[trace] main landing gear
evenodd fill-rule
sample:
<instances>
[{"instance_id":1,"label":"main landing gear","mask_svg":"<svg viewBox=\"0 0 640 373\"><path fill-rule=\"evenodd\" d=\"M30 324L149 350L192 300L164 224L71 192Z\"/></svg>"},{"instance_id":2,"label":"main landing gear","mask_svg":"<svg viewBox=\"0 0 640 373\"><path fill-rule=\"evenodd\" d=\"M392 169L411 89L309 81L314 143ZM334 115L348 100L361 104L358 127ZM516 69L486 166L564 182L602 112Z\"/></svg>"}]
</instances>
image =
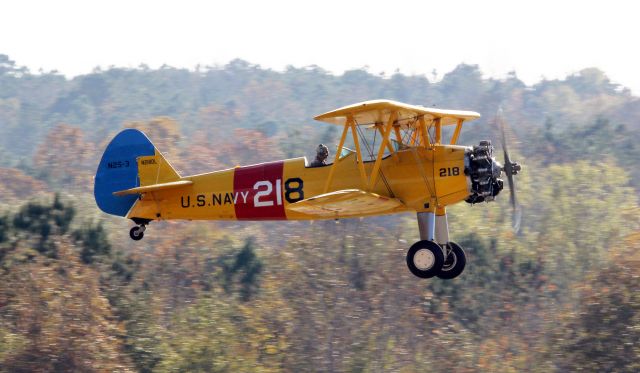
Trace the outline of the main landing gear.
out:
<instances>
[{"instance_id":1,"label":"main landing gear","mask_svg":"<svg viewBox=\"0 0 640 373\"><path fill-rule=\"evenodd\" d=\"M452 279L460 275L463 271L466 265L466 256L462 247L453 241L449 241L448 226L446 213L443 208L437 210L436 214L429 212L422 212L418 213L418 220L421 240L412 245L407 254L406 260L410 271L416 276L422 278L431 278L436 276L442 279Z\"/></svg>"},{"instance_id":2,"label":"main landing gear","mask_svg":"<svg viewBox=\"0 0 640 373\"><path fill-rule=\"evenodd\" d=\"M135 219L132 219L137 226L131 228L130 233L129 231L130 238L136 241L137 241L141 240L144 236L144 232L146 229L146 225L148 225L151 220L133 218Z\"/></svg>"}]
</instances>

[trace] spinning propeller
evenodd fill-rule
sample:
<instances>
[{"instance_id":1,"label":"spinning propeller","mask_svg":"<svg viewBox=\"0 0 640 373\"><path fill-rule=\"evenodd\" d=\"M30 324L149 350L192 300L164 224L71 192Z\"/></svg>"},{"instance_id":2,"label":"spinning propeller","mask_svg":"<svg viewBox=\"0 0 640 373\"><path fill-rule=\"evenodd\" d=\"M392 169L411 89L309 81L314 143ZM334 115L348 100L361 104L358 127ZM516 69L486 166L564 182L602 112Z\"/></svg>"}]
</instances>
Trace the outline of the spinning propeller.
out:
<instances>
[{"instance_id":1,"label":"spinning propeller","mask_svg":"<svg viewBox=\"0 0 640 373\"><path fill-rule=\"evenodd\" d=\"M497 114L497 120L500 126L501 138L501 143L504 155L504 165L501 170L506 174L510 192L510 202L512 209L512 226L515 233L519 232L522 214L521 206L518 203L513 175L516 175L521 169L521 165L516 162L511 162L507 146L505 131L505 124L503 118L502 108L499 108Z\"/></svg>"}]
</instances>

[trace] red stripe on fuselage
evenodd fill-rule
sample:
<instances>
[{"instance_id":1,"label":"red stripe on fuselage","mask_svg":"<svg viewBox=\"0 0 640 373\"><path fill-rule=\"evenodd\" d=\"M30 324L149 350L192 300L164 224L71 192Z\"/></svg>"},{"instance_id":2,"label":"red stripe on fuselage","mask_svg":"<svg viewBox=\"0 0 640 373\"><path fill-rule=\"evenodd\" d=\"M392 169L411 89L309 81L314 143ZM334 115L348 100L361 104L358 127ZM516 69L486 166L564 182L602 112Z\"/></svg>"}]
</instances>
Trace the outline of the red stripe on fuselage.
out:
<instances>
[{"instance_id":1,"label":"red stripe on fuselage","mask_svg":"<svg viewBox=\"0 0 640 373\"><path fill-rule=\"evenodd\" d=\"M282 181L284 164L283 160L278 162L267 163L244 167L236 168L234 174L234 193L241 196L246 196L246 203L244 197L235 204L236 219L240 220L285 220L286 216L284 208L283 187Z\"/></svg>"}]
</instances>

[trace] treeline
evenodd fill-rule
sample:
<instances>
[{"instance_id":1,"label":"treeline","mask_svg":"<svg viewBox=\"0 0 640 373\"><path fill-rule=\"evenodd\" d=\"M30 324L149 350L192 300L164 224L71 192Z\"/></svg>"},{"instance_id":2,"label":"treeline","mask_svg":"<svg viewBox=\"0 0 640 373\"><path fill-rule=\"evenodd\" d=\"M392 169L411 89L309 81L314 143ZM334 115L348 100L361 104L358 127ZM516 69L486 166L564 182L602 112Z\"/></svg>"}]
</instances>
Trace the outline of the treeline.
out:
<instances>
[{"instance_id":1,"label":"treeline","mask_svg":"<svg viewBox=\"0 0 640 373\"><path fill-rule=\"evenodd\" d=\"M337 128L312 121L314 115L349 103L376 98L387 98L428 106L475 110L484 115L481 119L468 125L463 132L460 143L471 144L486 139L498 139L494 115L500 106L512 130L511 139L520 145L516 150L529 159L547 164L570 162L588 157L597 162L609 157L621 165L632 164L636 158L640 136L640 101L627 90L611 82L601 70L586 69L563 80L543 81L529 88L513 74L503 80L483 79L479 66L462 64L435 83L422 76L407 76L397 73L389 77L362 70L349 71L340 76L334 76L316 66L288 69L282 73L264 69L239 59L224 66L202 67L195 71L165 67L155 70L142 66L136 69L109 68L69 80L54 72L34 74L16 64L6 55L0 55L0 167L14 167L39 179L57 170L32 171L57 154L47 149L49 139L74 136L91 145L75 152L82 156L98 148L120 128L137 123L169 120L180 124L165 139L159 132L160 149L172 158L220 146L242 149L254 149L252 156L245 160L232 151L217 163L209 164L207 160L185 167L185 171L196 169L200 172L222 165L234 166L244 161L264 161L280 157L294 157L309 154L316 144L337 142ZM640 169L629 167L633 185L640 187ZM73 167L79 161L72 157L65 160Z\"/></svg>"},{"instance_id":2,"label":"treeline","mask_svg":"<svg viewBox=\"0 0 640 373\"><path fill-rule=\"evenodd\" d=\"M502 80L484 79L478 66L461 64L435 83L422 76L408 76L398 73L386 76L363 70L348 71L340 76L331 75L319 67L289 68L284 72L277 72L237 59L224 66L199 67L196 71L166 67L156 70L141 66L136 69L110 68L68 80L54 72L34 74L15 64L6 54L0 57L0 167L20 165L25 168L31 163L39 144L61 123L80 129L91 142L102 142L127 121L145 121L158 117L169 117L181 124L182 145L199 141L208 144L218 141L232 142L238 137L233 132L241 129L258 130L264 137L275 138L275 147L287 156L302 156L320 140L329 141L335 138L335 129L312 121L313 116L340 106L368 99L385 98L429 106L474 110L484 115L480 120L468 126L461 139L466 144L486 138L498 138L493 116L501 105L525 155L554 162L555 150L566 148L564 142L574 151L561 153L563 160L574 152L597 157L608 155L628 161L640 140L640 101L624 88L614 84L598 69L586 69L563 80L544 80L533 86L526 86L514 73ZM640 180L638 172L631 170L634 181ZM588 137L588 144L576 140L583 136ZM600 149L595 154L582 146Z\"/></svg>"}]
</instances>

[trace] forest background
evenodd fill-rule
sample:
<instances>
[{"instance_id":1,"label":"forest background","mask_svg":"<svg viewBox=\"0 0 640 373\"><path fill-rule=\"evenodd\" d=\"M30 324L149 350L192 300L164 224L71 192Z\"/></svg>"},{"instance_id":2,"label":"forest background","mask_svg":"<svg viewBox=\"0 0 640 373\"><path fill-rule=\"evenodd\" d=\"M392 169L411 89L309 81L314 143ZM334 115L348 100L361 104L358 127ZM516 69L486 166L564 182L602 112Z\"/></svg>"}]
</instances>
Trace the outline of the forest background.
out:
<instances>
[{"instance_id":1,"label":"forest background","mask_svg":"<svg viewBox=\"0 0 640 373\"><path fill-rule=\"evenodd\" d=\"M0 54L0 372L94 371L183 372L283 372L332 371L349 372L604 371L635 372L640 370L640 233L638 199L640 188L640 99L593 67L559 80L544 80L530 87L513 73L504 79L483 78L479 66L462 64L435 82L423 76L375 74L361 68L335 76L316 66L273 71L241 60L193 70L166 67L111 68L68 79L55 72L33 73ZM509 126L513 157L524 165L517 182L524 213L521 232L513 234L506 194L496 203L476 206L460 205L450 209L450 235L467 249L468 265L461 277L451 281L416 279L405 266L405 251L419 236L414 214L330 222L152 222L144 241L132 242L127 233L132 223L100 213L93 199L93 177L103 150L111 137L125 127L140 127L183 175L290 157L311 156L317 143L337 144L338 128L312 121L312 116L350 103L384 97L412 104L479 111L484 117L464 126L460 144L499 139L493 113L501 106Z\"/></svg>"}]
</instances>

